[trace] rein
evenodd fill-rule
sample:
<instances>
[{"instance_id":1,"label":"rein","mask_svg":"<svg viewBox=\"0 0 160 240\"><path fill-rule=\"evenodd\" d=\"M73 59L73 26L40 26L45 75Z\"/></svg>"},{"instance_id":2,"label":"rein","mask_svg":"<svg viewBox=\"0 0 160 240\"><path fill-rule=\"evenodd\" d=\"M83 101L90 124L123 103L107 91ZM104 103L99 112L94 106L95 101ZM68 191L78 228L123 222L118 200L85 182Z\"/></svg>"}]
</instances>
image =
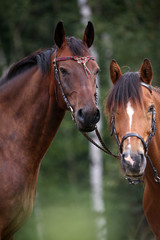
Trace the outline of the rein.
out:
<instances>
[{"instance_id":1,"label":"rein","mask_svg":"<svg viewBox=\"0 0 160 240\"><path fill-rule=\"evenodd\" d=\"M156 130L156 113L154 105L151 110L152 110L152 123L150 133L145 143L144 139L138 134L136 133L129 133L124 136L120 143L115 127L115 123L113 114L112 113L111 119L111 123L112 127L111 136L112 136L114 132L114 135L116 140L120 151L120 155L122 155L123 149L123 143L127 138L132 137L136 137L141 140L142 144L144 148L145 157L147 158L152 168L154 175L154 180L158 183L160 183L160 178L158 175L156 168L154 167L152 162L148 154L148 149L152 139L155 134ZM150 92L152 96L152 87L149 85L143 82L139 83L150 91ZM127 177L126 179L130 182L128 183L135 184L140 182L139 178L138 180L132 180L131 178Z\"/></svg>"},{"instance_id":2,"label":"rein","mask_svg":"<svg viewBox=\"0 0 160 240\"><path fill-rule=\"evenodd\" d=\"M87 139L89 141L98 148L107 154L112 156L116 158L117 159L121 158L120 157L119 155L116 155L111 152L107 147L102 139L97 127L98 126L95 126L95 130L94 130L98 139L102 146L102 147L100 146L90 137L89 136L87 133L83 132L82 133Z\"/></svg>"}]
</instances>

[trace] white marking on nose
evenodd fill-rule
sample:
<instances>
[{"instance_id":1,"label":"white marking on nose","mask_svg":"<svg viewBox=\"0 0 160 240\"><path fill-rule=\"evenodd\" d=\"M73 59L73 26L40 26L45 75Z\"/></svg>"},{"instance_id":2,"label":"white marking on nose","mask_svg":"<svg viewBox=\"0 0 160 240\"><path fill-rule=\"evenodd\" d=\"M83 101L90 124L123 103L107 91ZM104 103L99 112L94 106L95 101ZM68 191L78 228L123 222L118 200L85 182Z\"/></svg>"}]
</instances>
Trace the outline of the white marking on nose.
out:
<instances>
[{"instance_id":1,"label":"white marking on nose","mask_svg":"<svg viewBox=\"0 0 160 240\"><path fill-rule=\"evenodd\" d=\"M127 104L127 113L129 117L129 124L130 130L131 132L132 121L132 117L134 113L134 110L131 105L130 100Z\"/></svg>"},{"instance_id":2,"label":"white marking on nose","mask_svg":"<svg viewBox=\"0 0 160 240\"><path fill-rule=\"evenodd\" d=\"M127 155L129 156L124 159L129 162L130 162L130 163L133 167L134 163L134 162L130 155Z\"/></svg>"},{"instance_id":3,"label":"white marking on nose","mask_svg":"<svg viewBox=\"0 0 160 240\"><path fill-rule=\"evenodd\" d=\"M130 100L127 104L127 113L129 117L129 129L130 127L129 131L131 132L132 121L132 117L134 113L134 110L131 105ZM129 145L130 143L130 137L128 139L129 141Z\"/></svg>"}]
</instances>

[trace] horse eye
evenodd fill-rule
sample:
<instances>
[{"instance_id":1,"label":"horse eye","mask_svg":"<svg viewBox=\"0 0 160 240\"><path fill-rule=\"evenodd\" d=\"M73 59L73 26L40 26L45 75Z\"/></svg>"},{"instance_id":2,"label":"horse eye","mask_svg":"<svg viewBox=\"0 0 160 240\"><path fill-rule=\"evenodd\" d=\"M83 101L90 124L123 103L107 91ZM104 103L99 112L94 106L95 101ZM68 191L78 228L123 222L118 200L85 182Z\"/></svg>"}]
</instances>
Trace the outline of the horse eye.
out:
<instances>
[{"instance_id":1,"label":"horse eye","mask_svg":"<svg viewBox=\"0 0 160 240\"><path fill-rule=\"evenodd\" d=\"M95 75L98 75L100 71L99 67L95 73Z\"/></svg>"},{"instance_id":2,"label":"horse eye","mask_svg":"<svg viewBox=\"0 0 160 240\"><path fill-rule=\"evenodd\" d=\"M67 73L67 70L61 67L60 70L60 72L64 75L68 74Z\"/></svg>"},{"instance_id":3,"label":"horse eye","mask_svg":"<svg viewBox=\"0 0 160 240\"><path fill-rule=\"evenodd\" d=\"M98 94L96 93L94 94L96 106L98 103Z\"/></svg>"},{"instance_id":4,"label":"horse eye","mask_svg":"<svg viewBox=\"0 0 160 240\"><path fill-rule=\"evenodd\" d=\"M153 111L154 105L151 105L148 110L148 112L152 112Z\"/></svg>"}]
</instances>

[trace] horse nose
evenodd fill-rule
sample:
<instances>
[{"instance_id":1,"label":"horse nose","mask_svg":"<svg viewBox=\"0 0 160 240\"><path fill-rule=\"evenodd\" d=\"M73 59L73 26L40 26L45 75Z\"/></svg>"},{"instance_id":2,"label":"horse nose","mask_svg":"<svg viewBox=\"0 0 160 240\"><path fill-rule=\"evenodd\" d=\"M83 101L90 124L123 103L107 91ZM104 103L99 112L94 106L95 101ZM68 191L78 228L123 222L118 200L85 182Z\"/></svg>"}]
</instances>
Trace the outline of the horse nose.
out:
<instances>
[{"instance_id":1,"label":"horse nose","mask_svg":"<svg viewBox=\"0 0 160 240\"><path fill-rule=\"evenodd\" d=\"M133 176L133 175L135 176L142 175L144 172L146 165L146 158L144 154L140 152L134 154L132 153L123 153L122 156L121 161L122 169L125 171L126 175Z\"/></svg>"},{"instance_id":2,"label":"horse nose","mask_svg":"<svg viewBox=\"0 0 160 240\"><path fill-rule=\"evenodd\" d=\"M85 108L80 108L82 109L79 109L77 113L77 117L80 123L81 122L82 124L86 123L95 124L99 121L100 117L100 112L98 108L97 108L93 111L89 111Z\"/></svg>"},{"instance_id":3,"label":"horse nose","mask_svg":"<svg viewBox=\"0 0 160 240\"><path fill-rule=\"evenodd\" d=\"M75 118L76 124L79 130L82 131L89 132L94 130L95 128L96 123L100 120L100 112L98 108L90 109L84 108L79 109L76 113L75 116Z\"/></svg>"}]
</instances>

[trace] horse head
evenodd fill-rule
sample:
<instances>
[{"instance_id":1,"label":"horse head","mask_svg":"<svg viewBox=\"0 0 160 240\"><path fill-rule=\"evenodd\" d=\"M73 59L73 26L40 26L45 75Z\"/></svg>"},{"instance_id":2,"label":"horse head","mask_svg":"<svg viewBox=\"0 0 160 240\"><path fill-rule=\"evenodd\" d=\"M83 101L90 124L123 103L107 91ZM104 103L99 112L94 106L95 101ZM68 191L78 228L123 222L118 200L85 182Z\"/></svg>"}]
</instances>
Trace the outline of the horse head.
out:
<instances>
[{"instance_id":1,"label":"horse head","mask_svg":"<svg viewBox=\"0 0 160 240\"><path fill-rule=\"evenodd\" d=\"M59 78L59 87L56 81L56 93L58 105L63 109L67 110L69 108L72 112L75 121L77 126L80 131L90 131L94 130L96 124L100 118L100 113L96 105L96 77L99 71L99 68L95 60L95 58L90 55L89 49L93 43L94 37L94 29L93 24L89 22L85 29L83 39L81 40L74 37L66 37L64 28L62 22L58 22L55 32L55 36L56 48L53 61L57 72L57 74L55 78Z\"/></svg>"},{"instance_id":2,"label":"horse head","mask_svg":"<svg viewBox=\"0 0 160 240\"><path fill-rule=\"evenodd\" d=\"M155 111L152 96L152 90L151 86L152 78L152 67L150 61L147 59L145 59L140 69L140 72L129 72L122 74L121 70L119 66L115 60L112 60L110 67L110 74L113 86L109 93L106 105L106 111L109 112L112 127L112 131L114 132L120 151L121 157L121 166L125 175L131 179L141 179L144 174L146 166L146 162L147 151L150 143L155 132Z\"/></svg>"}]
</instances>

